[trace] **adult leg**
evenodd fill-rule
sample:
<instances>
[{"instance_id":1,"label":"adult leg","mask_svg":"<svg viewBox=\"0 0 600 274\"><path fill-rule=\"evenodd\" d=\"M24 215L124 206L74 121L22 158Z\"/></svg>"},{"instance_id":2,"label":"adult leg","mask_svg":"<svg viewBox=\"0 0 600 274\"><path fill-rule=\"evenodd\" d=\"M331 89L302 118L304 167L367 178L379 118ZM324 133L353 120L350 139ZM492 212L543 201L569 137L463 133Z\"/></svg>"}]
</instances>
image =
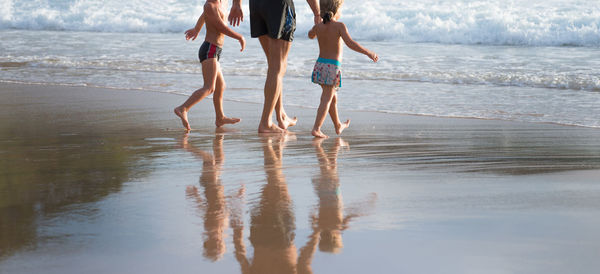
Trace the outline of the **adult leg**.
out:
<instances>
[{"instance_id":1,"label":"adult leg","mask_svg":"<svg viewBox=\"0 0 600 274\"><path fill-rule=\"evenodd\" d=\"M181 119L183 125L187 130L191 130L191 128L188 121L187 114L191 107L203 99L210 94L214 92L215 88L218 68L218 61L214 58L210 58L202 61L202 70L203 74L204 84L202 88L195 91L183 104L179 106L174 109L174 113Z\"/></svg>"},{"instance_id":2,"label":"adult leg","mask_svg":"<svg viewBox=\"0 0 600 274\"><path fill-rule=\"evenodd\" d=\"M225 88L225 81L219 66L216 80L215 89L213 96L213 101L215 112L215 124L218 128L226 124L233 124L237 123L242 120L238 118L229 118L224 115L223 106L223 96Z\"/></svg>"},{"instance_id":3,"label":"adult leg","mask_svg":"<svg viewBox=\"0 0 600 274\"><path fill-rule=\"evenodd\" d=\"M279 98L277 98L277 102L275 105L275 114L279 127L283 129L287 129L288 127L295 126L299 118L293 117L295 118L290 118L285 112L283 108L283 84L282 86L282 90L279 94ZM259 37L258 38L261 46L266 56L268 56L269 50L269 36L264 35ZM285 62L287 66L287 55ZM270 59L267 57L267 63Z\"/></svg>"},{"instance_id":4,"label":"adult leg","mask_svg":"<svg viewBox=\"0 0 600 274\"><path fill-rule=\"evenodd\" d=\"M278 126L283 129L287 129L288 127L296 125L297 121L297 117L290 118L286 113L283 106L282 96L283 92L281 91L278 98L275 106L275 110L278 123ZM267 35L259 37L260 44L266 56L268 56L269 48L269 42ZM287 67L287 54L285 63ZM283 85L280 86L283 88Z\"/></svg>"},{"instance_id":5,"label":"adult leg","mask_svg":"<svg viewBox=\"0 0 600 274\"><path fill-rule=\"evenodd\" d=\"M268 67L264 90L264 95L265 97L261 119L258 129L258 133L280 133L284 132L284 129L272 123L272 117L273 111L280 97L283 76L284 76L287 64L287 56L292 42L276 39L264 35L259 37L259 40L263 46L267 59Z\"/></svg>"},{"instance_id":6,"label":"adult leg","mask_svg":"<svg viewBox=\"0 0 600 274\"><path fill-rule=\"evenodd\" d=\"M321 132L321 127L330 108L330 105L332 101L335 91L332 85L321 85L323 91L322 94L319 107L318 108L314 126L313 125L312 135L319 138L326 138L329 137Z\"/></svg>"},{"instance_id":7,"label":"adult leg","mask_svg":"<svg viewBox=\"0 0 600 274\"><path fill-rule=\"evenodd\" d=\"M335 128L337 136L338 135L340 135L344 129L348 127L350 123L350 119L343 123L340 122L338 114L337 105L337 92L334 92L334 94L330 105L329 112L331 118Z\"/></svg>"}]
</instances>

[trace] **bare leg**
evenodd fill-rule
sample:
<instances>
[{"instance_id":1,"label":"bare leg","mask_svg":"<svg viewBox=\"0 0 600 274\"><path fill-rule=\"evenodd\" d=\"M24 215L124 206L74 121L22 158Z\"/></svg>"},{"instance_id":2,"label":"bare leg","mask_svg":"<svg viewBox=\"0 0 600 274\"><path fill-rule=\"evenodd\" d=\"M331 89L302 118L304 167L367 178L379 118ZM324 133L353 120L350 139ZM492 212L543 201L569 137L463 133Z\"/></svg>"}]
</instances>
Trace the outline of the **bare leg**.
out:
<instances>
[{"instance_id":1,"label":"bare leg","mask_svg":"<svg viewBox=\"0 0 600 274\"><path fill-rule=\"evenodd\" d=\"M267 57L268 68L266 82L265 80L264 95L265 97L261 119L258 129L258 133L284 133L284 129L272 123L272 117L273 111L280 97L283 76L284 76L287 64L287 57L291 43L283 40L270 38L266 35L262 35L259 39Z\"/></svg>"},{"instance_id":2,"label":"bare leg","mask_svg":"<svg viewBox=\"0 0 600 274\"><path fill-rule=\"evenodd\" d=\"M281 87L275 108L277 120L278 122L278 126L283 129L287 129L288 127L296 125L297 121L297 117L290 118L286 113L283 107L282 90L283 84ZM269 46L269 37L267 35L259 37L260 44L268 60ZM287 60L285 62L287 65Z\"/></svg>"},{"instance_id":3,"label":"bare leg","mask_svg":"<svg viewBox=\"0 0 600 274\"><path fill-rule=\"evenodd\" d=\"M282 92L279 92L280 95L275 108L276 112L276 116L278 121L278 125L283 129L287 129L289 127L296 125L297 121L297 117L290 118L285 112L282 102Z\"/></svg>"},{"instance_id":4,"label":"bare leg","mask_svg":"<svg viewBox=\"0 0 600 274\"><path fill-rule=\"evenodd\" d=\"M330 103L329 113L335 128L337 136L338 135L340 135L344 129L348 127L350 125L350 121L349 118L346 122L342 123L339 120L338 112L337 107L337 92L335 92L333 96L331 104Z\"/></svg>"},{"instance_id":5,"label":"bare leg","mask_svg":"<svg viewBox=\"0 0 600 274\"><path fill-rule=\"evenodd\" d=\"M320 138L327 138L329 137L321 132L321 127L329 110L335 91L332 85L321 85L323 90L319 107L317 111L317 115L315 121L312 132L311 132L313 136Z\"/></svg>"},{"instance_id":6,"label":"bare leg","mask_svg":"<svg viewBox=\"0 0 600 274\"><path fill-rule=\"evenodd\" d=\"M187 130L191 130L187 116L187 114L191 107L203 99L207 96L214 92L218 69L219 69L217 60L214 58L210 58L202 61L202 70L203 74L204 84L202 88L195 91L183 104L179 106L174 109L174 113L181 119L183 125Z\"/></svg>"},{"instance_id":7,"label":"bare leg","mask_svg":"<svg viewBox=\"0 0 600 274\"><path fill-rule=\"evenodd\" d=\"M225 82L221 71L219 67L216 81L215 90L213 96L213 101L215 112L215 124L218 128L226 124L233 124L237 123L242 120L238 118L229 118L224 115L223 108L223 95L225 88Z\"/></svg>"}]
</instances>

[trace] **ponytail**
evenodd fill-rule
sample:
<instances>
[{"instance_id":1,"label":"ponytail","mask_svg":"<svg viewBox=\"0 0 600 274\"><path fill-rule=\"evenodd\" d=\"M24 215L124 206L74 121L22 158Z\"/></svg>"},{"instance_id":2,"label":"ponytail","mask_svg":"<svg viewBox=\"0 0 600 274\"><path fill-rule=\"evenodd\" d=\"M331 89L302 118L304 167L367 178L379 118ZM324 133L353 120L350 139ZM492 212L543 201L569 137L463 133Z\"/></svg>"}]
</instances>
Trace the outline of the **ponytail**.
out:
<instances>
[{"instance_id":1,"label":"ponytail","mask_svg":"<svg viewBox=\"0 0 600 274\"><path fill-rule=\"evenodd\" d=\"M329 22L330 22L333 17L333 12L329 11L328 11L322 16L323 20L324 25L325 24Z\"/></svg>"}]
</instances>

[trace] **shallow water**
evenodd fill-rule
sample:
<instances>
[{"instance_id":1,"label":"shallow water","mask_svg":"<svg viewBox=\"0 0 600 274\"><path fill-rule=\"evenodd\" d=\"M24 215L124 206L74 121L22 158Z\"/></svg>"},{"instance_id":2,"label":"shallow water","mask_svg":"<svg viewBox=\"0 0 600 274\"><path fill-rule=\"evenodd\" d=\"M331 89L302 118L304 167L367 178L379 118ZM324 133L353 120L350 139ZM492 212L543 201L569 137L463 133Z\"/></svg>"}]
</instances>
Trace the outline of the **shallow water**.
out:
<instances>
[{"instance_id":1,"label":"shallow water","mask_svg":"<svg viewBox=\"0 0 600 274\"><path fill-rule=\"evenodd\" d=\"M598 130L545 125L478 120L442 119L371 113L352 113L353 123L342 138L333 138L320 142L304 134L311 128L304 123L297 126L298 134L285 136L258 136L254 131L256 117L249 115L260 106L238 103L229 106L230 114L250 119L224 132L212 130L212 114L200 106L191 117L197 130L187 134L172 128L176 122L161 105L172 105L186 97L157 93L17 85L2 94L0 138L0 229L0 273L62 273L79 272L94 273L163 272L196 273L301 273L430 272L562 273L577 269L579 273L593 273L599 266L595 258L600 240L598 216L600 187L597 182L600 159ZM314 116L312 111L290 108L304 122Z\"/></svg>"},{"instance_id":2,"label":"shallow water","mask_svg":"<svg viewBox=\"0 0 600 274\"><path fill-rule=\"evenodd\" d=\"M340 92L340 109L359 110L448 117L467 117L599 127L600 116L597 106L600 102L600 48L594 47L495 45L459 45L359 40L363 45L379 54L380 60L376 65L364 56L347 49L343 61L343 86ZM0 82L65 84L71 86L89 86L139 90L148 90L189 95L202 85L201 71L197 59L198 42L186 42L182 34L164 33L106 33L16 30L0 30L3 39L0 43ZM266 69L266 62L256 39L249 39L246 51L239 53L237 42L229 39L226 43L221 61L228 88L225 99L238 101L261 103ZM310 83L310 76L318 51L316 42L306 39L300 32L291 49L284 86L284 99L287 105L316 108L321 91L317 85Z\"/></svg>"}]
</instances>

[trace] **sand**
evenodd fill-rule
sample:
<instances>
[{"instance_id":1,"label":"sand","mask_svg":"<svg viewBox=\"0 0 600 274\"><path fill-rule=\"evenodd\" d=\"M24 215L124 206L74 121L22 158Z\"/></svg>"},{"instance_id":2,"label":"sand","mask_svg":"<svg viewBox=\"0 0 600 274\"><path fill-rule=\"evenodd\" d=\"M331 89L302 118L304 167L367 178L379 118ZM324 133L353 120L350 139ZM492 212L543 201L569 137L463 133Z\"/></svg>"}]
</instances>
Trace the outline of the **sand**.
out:
<instances>
[{"instance_id":1,"label":"sand","mask_svg":"<svg viewBox=\"0 0 600 274\"><path fill-rule=\"evenodd\" d=\"M337 139L328 119L322 130L333 138L317 141L310 134L316 110L287 106L286 111L300 120L288 135L258 135L256 130L262 105L225 101L225 114L244 119L238 124L216 131L211 100L200 103L189 113L193 131L186 135L172 109L187 97L155 92L80 87L0 84L0 273L457 273L595 273L599 267L600 231L600 130L565 126L489 120L426 117L340 110L340 119L352 119L352 125Z\"/></svg>"}]
</instances>

